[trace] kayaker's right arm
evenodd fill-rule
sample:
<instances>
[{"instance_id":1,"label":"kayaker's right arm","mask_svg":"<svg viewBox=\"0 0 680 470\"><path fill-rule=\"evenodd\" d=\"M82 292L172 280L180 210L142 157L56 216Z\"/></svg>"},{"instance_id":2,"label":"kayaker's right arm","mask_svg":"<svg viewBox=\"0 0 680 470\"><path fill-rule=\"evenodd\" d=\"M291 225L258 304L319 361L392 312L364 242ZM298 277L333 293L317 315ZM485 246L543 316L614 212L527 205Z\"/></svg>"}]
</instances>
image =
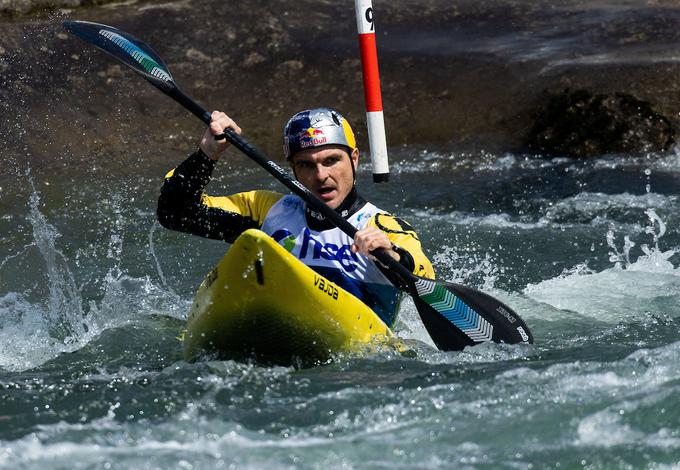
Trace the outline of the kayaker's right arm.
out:
<instances>
[{"instance_id":1,"label":"kayaker's right arm","mask_svg":"<svg viewBox=\"0 0 680 470\"><path fill-rule=\"evenodd\" d=\"M211 121L201 140L199 148L204 154L214 161L218 161L228 146L227 140L223 138L217 141L216 137L222 135L226 129L230 128L238 134L241 134L241 128L228 116L223 112L213 111L211 115Z\"/></svg>"},{"instance_id":2,"label":"kayaker's right arm","mask_svg":"<svg viewBox=\"0 0 680 470\"><path fill-rule=\"evenodd\" d=\"M214 197L204 194L204 190L209 182L216 163L226 148L226 140L216 141L213 136L223 133L225 128L229 127L240 133L240 128L223 113L213 113L213 121L201 140L200 148L177 167L167 174L159 197L157 213L159 221L164 227L208 238L233 242L244 230L261 227L265 216L271 206L281 198L281 194L268 191L252 191L224 197Z\"/></svg>"}]
</instances>

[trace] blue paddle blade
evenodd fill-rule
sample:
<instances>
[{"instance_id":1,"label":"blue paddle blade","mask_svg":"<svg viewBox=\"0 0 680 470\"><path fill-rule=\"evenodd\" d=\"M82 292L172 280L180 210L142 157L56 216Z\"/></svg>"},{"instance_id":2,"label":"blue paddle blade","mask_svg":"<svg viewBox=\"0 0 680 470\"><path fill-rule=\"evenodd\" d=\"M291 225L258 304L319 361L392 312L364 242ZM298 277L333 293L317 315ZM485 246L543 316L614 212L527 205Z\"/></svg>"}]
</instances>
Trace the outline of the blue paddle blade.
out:
<instances>
[{"instance_id":1,"label":"blue paddle blade","mask_svg":"<svg viewBox=\"0 0 680 470\"><path fill-rule=\"evenodd\" d=\"M508 344L525 343L533 343L533 337L526 323L509 307L483 292L456 284L415 277L413 297L417 308L425 326L437 347L442 350L459 350L469 346L489 341Z\"/></svg>"},{"instance_id":2,"label":"blue paddle blade","mask_svg":"<svg viewBox=\"0 0 680 470\"><path fill-rule=\"evenodd\" d=\"M129 34L111 26L85 21L66 21L63 25L66 30L88 43L92 44L121 61L141 75L163 91L168 92L176 87L167 66L153 49L140 40Z\"/></svg>"}]
</instances>

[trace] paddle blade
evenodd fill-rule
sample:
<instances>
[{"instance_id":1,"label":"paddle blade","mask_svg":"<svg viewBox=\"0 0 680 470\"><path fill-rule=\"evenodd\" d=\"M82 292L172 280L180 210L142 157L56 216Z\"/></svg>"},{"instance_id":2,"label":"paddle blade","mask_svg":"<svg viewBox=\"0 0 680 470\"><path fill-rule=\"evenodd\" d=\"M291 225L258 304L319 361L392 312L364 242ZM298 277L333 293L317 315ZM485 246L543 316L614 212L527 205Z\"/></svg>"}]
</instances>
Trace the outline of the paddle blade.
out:
<instances>
[{"instance_id":1,"label":"paddle blade","mask_svg":"<svg viewBox=\"0 0 680 470\"><path fill-rule=\"evenodd\" d=\"M509 307L485 293L456 284L422 278L417 278L413 287L413 298L424 325L439 350L460 350L468 346L490 341L509 344L522 343L533 343L533 337L526 323Z\"/></svg>"},{"instance_id":2,"label":"paddle blade","mask_svg":"<svg viewBox=\"0 0 680 470\"><path fill-rule=\"evenodd\" d=\"M148 45L131 35L111 26L85 21L67 21L62 24L66 30L83 40L99 48L130 67L164 92L168 92L176 88L175 84L166 64Z\"/></svg>"}]
</instances>

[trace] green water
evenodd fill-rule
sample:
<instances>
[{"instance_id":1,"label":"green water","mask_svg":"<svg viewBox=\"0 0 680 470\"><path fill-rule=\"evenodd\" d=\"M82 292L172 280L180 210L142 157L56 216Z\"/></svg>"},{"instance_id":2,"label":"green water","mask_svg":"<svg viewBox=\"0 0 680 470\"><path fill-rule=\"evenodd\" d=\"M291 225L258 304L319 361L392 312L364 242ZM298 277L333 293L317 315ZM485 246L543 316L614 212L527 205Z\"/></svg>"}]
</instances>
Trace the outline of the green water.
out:
<instances>
[{"instance_id":1,"label":"green water","mask_svg":"<svg viewBox=\"0 0 680 470\"><path fill-rule=\"evenodd\" d=\"M38 172L18 175L14 186L3 185L0 256L0 468L531 468L678 468L680 464L680 258L680 159L676 153L653 159L537 160L516 155L478 155L404 148L393 155L393 184L374 186L365 170L358 175L364 194L378 205L401 214L416 226L440 277L483 289L513 307L533 329L535 346L483 345L460 352L440 353L433 348L410 300L403 304L397 331L417 354L413 358L387 352L361 357L340 357L330 364L300 370L230 361L183 362L179 337L196 287L227 248L224 244L166 231L155 224L155 205L162 169L127 175L91 171L86 175ZM212 193L256 187L277 188L268 176L254 168L224 165Z\"/></svg>"}]
</instances>

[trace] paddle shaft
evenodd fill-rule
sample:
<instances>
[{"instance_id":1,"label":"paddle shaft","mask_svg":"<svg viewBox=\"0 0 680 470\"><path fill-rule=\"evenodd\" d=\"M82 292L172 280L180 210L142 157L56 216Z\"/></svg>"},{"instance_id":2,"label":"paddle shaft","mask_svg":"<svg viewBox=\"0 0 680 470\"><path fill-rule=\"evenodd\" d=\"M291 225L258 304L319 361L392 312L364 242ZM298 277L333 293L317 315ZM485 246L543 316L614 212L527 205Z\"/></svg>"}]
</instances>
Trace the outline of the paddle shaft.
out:
<instances>
[{"instance_id":1,"label":"paddle shaft","mask_svg":"<svg viewBox=\"0 0 680 470\"><path fill-rule=\"evenodd\" d=\"M444 350L459 349L481 342L490 341L514 343L534 341L525 322L508 307L487 294L459 285L416 276L392 257L385 249L379 249L371 253L394 274L397 279L393 281L397 287L408 291L413 298L422 321L437 347ZM79 21L68 21L63 24L67 30L111 55L136 71L152 84L207 124L212 120L208 112L178 89L162 59L147 45L127 33L106 25ZM299 182L293 179L278 165L271 161L248 142L231 129L225 131L226 139L311 206L323 214L342 231L353 239L358 230L315 196Z\"/></svg>"},{"instance_id":2,"label":"paddle shaft","mask_svg":"<svg viewBox=\"0 0 680 470\"><path fill-rule=\"evenodd\" d=\"M269 159L245 139L231 129L226 129L224 133L226 139L233 145L263 168L294 193L321 213L349 237L353 238L358 230L351 224L323 202L298 181L292 178L277 164ZM168 91L161 90L209 126L211 120L211 114L191 98L182 92L180 88L176 87ZM371 254L377 258L381 263L397 273L402 280L407 281L412 275L409 270L402 265L384 250L374 250Z\"/></svg>"},{"instance_id":3,"label":"paddle shaft","mask_svg":"<svg viewBox=\"0 0 680 470\"><path fill-rule=\"evenodd\" d=\"M412 273L383 249L370 252L402 282L397 287L408 291L414 300L420 317L428 332L438 348L442 350L462 349L466 346L490 340L513 343L522 342L533 342L533 338L525 322L508 307L487 295L462 286L430 280L424 280L429 286L421 293L423 280ZM342 231L352 238L356 235L357 229L319 199L298 181L293 179L278 165L270 160L247 141L231 129L226 129L224 134L226 139L307 203L320 212ZM212 120L209 113L175 86L172 90L164 91L171 97L207 124ZM483 317L479 312L485 312Z\"/></svg>"}]
</instances>

